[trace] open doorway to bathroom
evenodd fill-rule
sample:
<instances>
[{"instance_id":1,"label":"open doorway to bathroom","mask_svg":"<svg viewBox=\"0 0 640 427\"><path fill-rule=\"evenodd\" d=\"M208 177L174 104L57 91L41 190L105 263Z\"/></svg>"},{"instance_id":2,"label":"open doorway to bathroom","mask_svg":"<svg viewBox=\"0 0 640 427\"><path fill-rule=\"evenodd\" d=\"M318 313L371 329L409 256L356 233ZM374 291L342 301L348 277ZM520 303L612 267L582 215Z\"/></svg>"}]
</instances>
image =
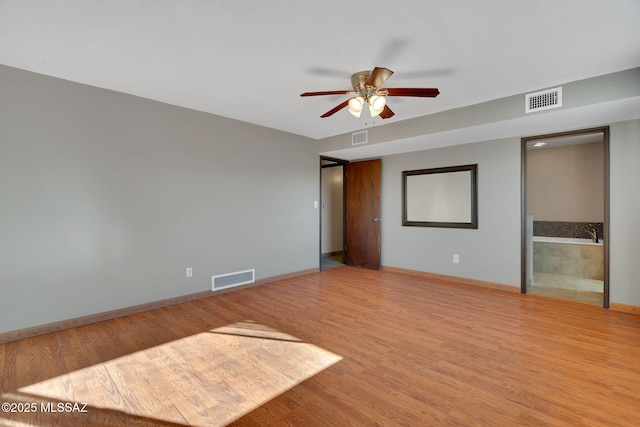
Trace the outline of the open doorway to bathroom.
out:
<instances>
[{"instance_id":1,"label":"open doorway to bathroom","mask_svg":"<svg viewBox=\"0 0 640 427\"><path fill-rule=\"evenodd\" d=\"M323 270L344 265L345 259L344 247L345 243L345 195L344 186L345 166L348 162L343 160L327 157L321 157L321 174L320 181L321 185L320 224L320 269Z\"/></svg>"},{"instance_id":2,"label":"open doorway to bathroom","mask_svg":"<svg viewBox=\"0 0 640 427\"><path fill-rule=\"evenodd\" d=\"M609 155L609 127L598 128L522 138L522 145L522 293L535 293L609 307L609 303L609 231Z\"/></svg>"}]
</instances>

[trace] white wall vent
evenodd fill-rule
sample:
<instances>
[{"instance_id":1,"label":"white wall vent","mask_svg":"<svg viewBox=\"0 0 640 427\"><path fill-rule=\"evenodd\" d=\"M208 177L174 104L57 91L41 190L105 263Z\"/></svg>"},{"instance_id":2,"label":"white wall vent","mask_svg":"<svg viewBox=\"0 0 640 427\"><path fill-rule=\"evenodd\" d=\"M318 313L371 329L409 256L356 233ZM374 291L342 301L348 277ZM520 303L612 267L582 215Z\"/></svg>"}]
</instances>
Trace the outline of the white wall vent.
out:
<instances>
[{"instance_id":1,"label":"white wall vent","mask_svg":"<svg viewBox=\"0 0 640 427\"><path fill-rule=\"evenodd\" d=\"M365 130L364 131L352 133L352 145L354 146L368 143L368 132L369 131Z\"/></svg>"},{"instance_id":2,"label":"white wall vent","mask_svg":"<svg viewBox=\"0 0 640 427\"><path fill-rule=\"evenodd\" d=\"M252 269L243 271L224 274L212 276L212 290L218 290L227 288L235 286L238 286L255 282L255 269Z\"/></svg>"},{"instance_id":3,"label":"white wall vent","mask_svg":"<svg viewBox=\"0 0 640 427\"><path fill-rule=\"evenodd\" d=\"M525 113L527 113L549 109L560 107L562 106L562 87L558 87L525 95Z\"/></svg>"}]
</instances>

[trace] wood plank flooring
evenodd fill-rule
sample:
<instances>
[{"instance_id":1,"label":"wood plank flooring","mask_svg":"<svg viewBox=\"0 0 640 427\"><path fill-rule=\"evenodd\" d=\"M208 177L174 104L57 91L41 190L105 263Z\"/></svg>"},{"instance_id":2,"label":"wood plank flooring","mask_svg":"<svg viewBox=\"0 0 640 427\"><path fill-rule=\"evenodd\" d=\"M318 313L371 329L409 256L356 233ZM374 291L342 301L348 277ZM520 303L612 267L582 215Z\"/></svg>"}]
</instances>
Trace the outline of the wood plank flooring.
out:
<instances>
[{"instance_id":1,"label":"wood plank flooring","mask_svg":"<svg viewBox=\"0 0 640 427\"><path fill-rule=\"evenodd\" d=\"M394 273L339 267L330 270L68 330L0 345L0 403L7 401L14 412L0 412L0 425L185 426L235 425L240 426L396 426L458 425L463 426L640 426L640 316L536 295L526 295ZM88 404L84 408L65 407L65 403Z\"/></svg>"}]
</instances>

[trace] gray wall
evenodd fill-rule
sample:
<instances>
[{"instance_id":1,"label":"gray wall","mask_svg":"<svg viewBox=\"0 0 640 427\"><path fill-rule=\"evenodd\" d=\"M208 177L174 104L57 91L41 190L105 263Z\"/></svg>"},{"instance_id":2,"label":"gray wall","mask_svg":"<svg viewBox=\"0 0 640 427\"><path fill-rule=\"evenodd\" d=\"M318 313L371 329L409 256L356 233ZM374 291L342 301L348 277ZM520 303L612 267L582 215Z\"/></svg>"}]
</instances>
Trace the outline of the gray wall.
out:
<instances>
[{"instance_id":1,"label":"gray wall","mask_svg":"<svg viewBox=\"0 0 640 427\"><path fill-rule=\"evenodd\" d=\"M610 298L611 302L640 306L640 181L638 175L638 167L640 160L640 119L612 124L610 128L610 237Z\"/></svg>"},{"instance_id":2,"label":"gray wall","mask_svg":"<svg viewBox=\"0 0 640 427\"><path fill-rule=\"evenodd\" d=\"M520 138L511 138L383 157L382 218L382 265L488 281L516 286L520 286ZM637 261L640 254L640 193L637 169L640 158L640 120L610 123L610 302L636 306L640 306L640 266ZM478 162L478 192L479 226L478 230L401 227L402 202L401 187L401 172L405 170L460 165ZM454 264L451 257L455 253L460 254L460 264ZM585 128L595 126L586 123Z\"/></svg>"},{"instance_id":3,"label":"gray wall","mask_svg":"<svg viewBox=\"0 0 640 427\"><path fill-rule=\"evenodd\" d=\"M0 333L210 289L212 275L255 267L257 279L318 267L318 212L313 203L318 200L319 174L316 142L294 135L134 97L0 66L0 300ZM193 267L193 278L185 278L185 267Z\"/></svg>"},{"instance_id":4,"label":"gray wall","mask_svg":"<svg viewBox=\"0 0 640 427\"><path fill-rule=\"evenodd\" d=\"M520 139L513 138L389 156L383 157L382 176L382 261L383 265L519 286L520 276ZM402 207L402 171L438 167L464 165L478 163L478 229L461 229L401 226ZM460 255L460 264L453 264L453 254Z\"/></svg>"}]
</instances>

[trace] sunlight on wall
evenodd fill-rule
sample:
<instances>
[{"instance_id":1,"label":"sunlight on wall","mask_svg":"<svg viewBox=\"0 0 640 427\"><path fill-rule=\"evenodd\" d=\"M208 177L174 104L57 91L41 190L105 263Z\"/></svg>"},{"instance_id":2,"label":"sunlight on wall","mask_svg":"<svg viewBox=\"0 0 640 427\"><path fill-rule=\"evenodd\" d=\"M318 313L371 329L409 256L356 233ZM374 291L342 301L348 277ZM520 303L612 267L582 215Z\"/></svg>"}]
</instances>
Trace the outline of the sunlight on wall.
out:
<instances>
[{"instance_id":1,"label":"sunlight on wall","mask_svg":"<svg viewBox=\"0 0 640 427\"><path fill-rule=\"evenodd\" d=\"M341 360L340 356L258 323L245 321L218 328L127 355L21 388L17 393L6 393L2 395L4 401L87 402L87 412L94 411L109 414L129 414L132 418L192 425L224 425L238 418ZM3 414L7 421L13 419L18 426L24 418ZM82 414L75 414L77 420L82 421ZM39 413L41 419L47 414Z\"/></svg>"}]
</instances>

